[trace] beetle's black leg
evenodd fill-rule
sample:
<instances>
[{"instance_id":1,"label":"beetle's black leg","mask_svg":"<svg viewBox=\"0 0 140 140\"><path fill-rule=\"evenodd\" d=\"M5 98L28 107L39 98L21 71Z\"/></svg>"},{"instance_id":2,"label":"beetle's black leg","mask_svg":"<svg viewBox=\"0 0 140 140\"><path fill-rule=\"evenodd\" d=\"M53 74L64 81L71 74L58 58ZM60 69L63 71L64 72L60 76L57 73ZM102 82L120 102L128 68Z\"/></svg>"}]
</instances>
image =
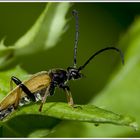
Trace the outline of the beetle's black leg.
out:
<instances>
[{"instance_id":1,"label":"beetle's black leg","mask_svg":"<svg viewBox=\"0 0 140 140\"><path fill-rule=\"evenodd\" d=\"M55 91L55 87L58 85L54 82L52 82L51 81L49 90L50 96L53 96Z\"/></svg>"},{"instance_id":2,"label":"beetle's black leg","mask_svg":"<svg viewBox=\"0 0 140 140\"><path fill-rule=\"evenodd\" d=\"M21 88L18 88L17 90L15 102L13 106L14 106L14 108L15 110L18 106L21 94ZM20 85L18 84L21 83L21 81L15 77L11 77L10 84L10 91L13 90L13 81L15 84L15 80L19 81L18 82L18 83L16 81L16 85Z\"/></svg>"},{"instance_id":3,"label":"beetle's black leg","mask_svg":"<svg viewBox=\"0 0 140 140\"><path fill-rule=\"evenodd\" d=\"M62 84L58 86L63 89L66 93L68 104L73 107L74 107L74 103L71 92L69 86Z\"/></svg>"},{"instance_id":4,"label":"beetle's black leg","mask_svg":"<svg viewBox=\"0 0 140 140\"><path fill-rule=\"evenodd\" d=\"M36 101L35 98L34 94L32 94L30 90L23 84L22 83L19 79L13 76L12 75L11 79L14 83L20 87L29 97L31 100L35 102Z\"/></svg>"}]
</instances>

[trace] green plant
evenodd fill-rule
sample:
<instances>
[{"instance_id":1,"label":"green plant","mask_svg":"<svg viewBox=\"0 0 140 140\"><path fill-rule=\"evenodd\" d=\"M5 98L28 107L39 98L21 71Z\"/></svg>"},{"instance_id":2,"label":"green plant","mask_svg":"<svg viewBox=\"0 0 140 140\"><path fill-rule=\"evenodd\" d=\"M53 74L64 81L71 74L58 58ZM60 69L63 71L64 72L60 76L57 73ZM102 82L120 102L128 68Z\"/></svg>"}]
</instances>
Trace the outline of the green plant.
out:
<instances>
[{"instance_id":1,"label":"green plant","mask_svg":"<svg viewBox=\"0 0 140 140\"><path fill-rule=\"evenodd\" d=\"M77 105L77 108L73 108L69 107L66 103L54 102L50 102L45 104L42 113L38 112L39 104L31 104L23 107L14 112L10 115L4 120L0 122L1 128L0 126L1 137L44 137L67 136L67 134L62 133L66 127L67 131L72 133L76 130L71 125L78 122L79 127L86 131L83 133L79 133L78 137L79 136L84 137L92 137L111 136L115 137L124 135L128 137L127 133L133 133L132 129L121 127L114 127L110 126L110 122L112 124L130 126L136 129L138 128L137 124L134 119L126 115L124 116L112 112L120 112L122 115L127 109L127 113L137 118L139 124L138 110L139 110L137 101L139 96L139 84L140 82L138 78L139 74L139 64L138 66L139 60L139 20L132 27L125 37L120 41L119 46L121 47L127 46L127 50L125 56L125 66L117 69L112 75L110 81L106 85L104 89L99 93L97 97L92 100L89 104L85 105ZM22 80L26 79L27 72L26 72L19 67L22 59L29 56L35 56L39 53L47 52L48 51L58 44L60 38L64 32L64 28L68 20L64 19L71 5L70 3L48 3L44 11L31 29L23 36L12 46L6 47L1 41L0 52L0 69L5 71L0 73L0 89L1 93L0 96L1 100L8 92L9 83L8 85L9 78L13 75L15 75ZM106 109L102 109L102 107L96 107L98 106L105 106ZM134 89L135 96L131 93ZM101 127L94 127L102 124ZM55 24L59 22L59 27ZM131 103L135 107L132 109ZM64 124L62 120L67 120ZM92 122L92 123L81 123L83 122ZM18 68L14 66L18 64ZM132 81L134 81L135 86L132 82ZM55 133L52 132L56 129ZM11 68L11 70L5 70ZM96 106L90 104L92 104L98 105ZM95 125L90 126L94 123ZM105 124L106 122L109 126ZM135 81L136 79L139 81ZM139 134L139 130L137 133ZM80 100L80 93L79 98ZM112 111L107 110L114 110Z\"/></svg>"}]
</instances>

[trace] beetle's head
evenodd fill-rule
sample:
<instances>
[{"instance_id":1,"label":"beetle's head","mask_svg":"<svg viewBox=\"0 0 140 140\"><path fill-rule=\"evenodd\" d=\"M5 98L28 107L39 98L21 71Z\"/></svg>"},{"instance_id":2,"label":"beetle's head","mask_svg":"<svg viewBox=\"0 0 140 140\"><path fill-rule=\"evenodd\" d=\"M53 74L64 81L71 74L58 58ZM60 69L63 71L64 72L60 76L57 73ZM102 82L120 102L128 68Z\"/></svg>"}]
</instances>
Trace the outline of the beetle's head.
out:
<instances>
[{"instance_id":1,"label":"beetle's head","mask_svg":"<svg viewBox=\"0 0 140 140\"><path fill-rule=\"evenodd\" d=\"M72 67L68 67L67 70L68 80L72 80L70 79L74 80L79 79L83 77L83 74L79 72L80 71L76 68Z\"/></svg>"}]
</instances>

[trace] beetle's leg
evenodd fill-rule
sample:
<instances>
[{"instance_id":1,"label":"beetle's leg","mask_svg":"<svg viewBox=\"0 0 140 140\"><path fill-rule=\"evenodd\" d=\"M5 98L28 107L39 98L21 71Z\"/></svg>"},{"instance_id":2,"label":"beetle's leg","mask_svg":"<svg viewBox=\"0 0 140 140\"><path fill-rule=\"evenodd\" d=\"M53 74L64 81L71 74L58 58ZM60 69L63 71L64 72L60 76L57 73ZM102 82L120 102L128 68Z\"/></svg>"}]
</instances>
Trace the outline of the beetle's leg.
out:
<instances>
[{"instance_id":1,"label":"beetle's leg","mask_svg":"<svg viewBox=\"0 0 140 140\"><path fill-rule=\"evenodd\" d=\"M64 89L66 93L68 103L70 106L74 106L74 103L72 95L70 90L68 86L67 85Z\"/></svg>"},{"instance_id":2,"label":"beetle's leg","mask_svg":"<svg viewBox=\"0 0 140 140\"><path fill-rule=\"evenodd\" d=\"M50 90L50 86L48 86L43 97L42 96L42 101L40 106L39 109L40 113L42 111L43 105L46 101L48 95L49 96L50 95L49 88Z\"/></svg>"},{"instance_id":3,"label":"beetle's leg","mask_svg":"<svg viewBox=\"0 0 140 140\"><path fill-rule=\"evenodd\" d=\"M73 107L74 107L74 103L71 92L69 86L63 84L58 87L62 88L66 93L67 99L69 105Z\"/></svg>"},{"instance_id":4,"label":"beetle's leg","mask_svg":"<svg viewBox=\"0 0 140 140\"><path fill-rule=\"evenodd\" d=\"M57 86L57 82L56 84L54 81L50 83L50 87L49 90L50 96L53 96L54 95L55 87Z\"/></svg>"},{"instance_id":5,"label":"beetle's leg","mask_svg":"<svg viewBox=\"0 0 140 140\"><path fill-rule=\"evenodd\" d=\"M56 84L55 82L51 82L50 85L51 86L48 86L43 97L42 96L42 100L39 110L41 113L43 105L46 101L48 95L49 97L49 95L52 96L53 95L55 90Z\"/></svg>"},{"instance_id":6,"label":"beetle's leg","mask_svg":"<svg viewBox=\"0 0 140 140\"><path fill-rule=\"evenodd\" d=\"M21 94L21 88L18 88L17 90L15 102L13 106L14 106L14 109L17 109L19 102ZM14 79L13 81L14 77L11 77L10 84L10 91L14 90L13 89L13 85ZM20 79L19 82L21 82Z\"/></svg>"},{"instance_id":7,"label":"beetle's leg","mask_svg":"<svg viewBox=\"0 0 140 140\"><path fill-rule=\"evenodd\" d=\"M28 95L31 100L35 102L36 100L34 94L32 94L30 90L23 84L22 83L19 79L13 76L12 75L11 80L17 85Z\"/></svg>"}]
</instances>

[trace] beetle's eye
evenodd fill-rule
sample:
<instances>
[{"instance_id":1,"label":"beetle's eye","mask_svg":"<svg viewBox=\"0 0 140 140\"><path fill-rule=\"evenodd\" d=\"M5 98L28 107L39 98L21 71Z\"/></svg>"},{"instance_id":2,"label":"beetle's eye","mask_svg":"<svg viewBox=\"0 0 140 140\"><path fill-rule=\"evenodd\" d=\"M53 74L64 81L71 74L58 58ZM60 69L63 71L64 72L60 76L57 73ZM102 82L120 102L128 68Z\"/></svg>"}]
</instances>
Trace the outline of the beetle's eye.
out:
<instances>
[{"instance_id":1,"label":"beetle's eye","mask_svg":"<svg viewBox=\"0 0 140 140\"><path fill-rule=\"evenodd\" d=\"M69 75L70 80L72 78L73 79L77 79L81 78L81 74L79 73L77 69L69 67L67 68Z\"/></svg>"},{"instance_id":2,"label":"beetle's eye","mask_svg":"<svg viewBox=\"0 0 140 140\"><path fill-rule=\"evenodd\" d=\"M72 71L71 74L74 79L77 79L81 77L79 73L74 71Z\"/></svg>"},{"instance_id":3,"label":"beetle's eye","mask_svg":"<svg viewBox=\"0 0 140 140\"><path fill-rule=\"evenodd\" d=\"M73 76L78 75L74 72L72 72L72 74Z\"/></svg>"}]
</instances>

